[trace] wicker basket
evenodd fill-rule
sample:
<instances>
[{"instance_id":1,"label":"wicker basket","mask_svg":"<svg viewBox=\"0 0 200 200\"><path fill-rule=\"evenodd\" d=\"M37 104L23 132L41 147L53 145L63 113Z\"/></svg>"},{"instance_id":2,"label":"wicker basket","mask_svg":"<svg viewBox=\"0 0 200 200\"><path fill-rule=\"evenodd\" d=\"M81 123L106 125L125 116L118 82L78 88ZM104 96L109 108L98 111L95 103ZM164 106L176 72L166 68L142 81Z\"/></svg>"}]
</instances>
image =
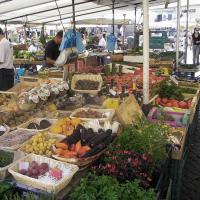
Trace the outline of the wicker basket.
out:
<instances>
[{"instance_id":1,"label":"wicker basket","mask_svg":"<svg viewBox=\"0 0 200 200\"><path fill-rule=\"evenodd\" d=\"M47 133L48 138L52 139L56 139L57 142L61 142L64 138L65 140L65 136L64 135L49 133ZM31 139L31 138L28 140L20 146L18 150L26 153L24 150L25 145L29 143ZM37 133L39 133L38 131Z\"/></svg>"},{"instance_id":2,"label":"wicker basket","mask_svg":"<svg viewBox=\"0 0 200 200\"><path fill-rule=\"evenodd\" d=\"M7 136L11 134L18 135L20 130L21 132L22 130L25 131L22 129L17 129L11 132L5 133L1 136L0 137L0 148L1 148L14 151L20 148L22 144L26 142L25 140L24 142L20 144L18 143L19 144L15 144L12 146L1 146L1 141L4 137L6 139ZM30 130L26 130L26 133L30 135L30 138L36 134L37 134L37 131Z\"/></svg>"},{"instance_id":3,"label":"wicker basket","mask_svg":"<svg viewBox=\"0 0 200 200\"><path fill-rule=\"evenodd\" d=\"M60 157L56 155L52 155L52 157L60 161L69 163L77 165L81 167L88 165L97 160L107 149L107 148L103 150L97 154L93 156L86 158L68 158Z\"/></svg>"},{"instance_id":4,"label":"wicker basket","mask_svg":"<svg viewBox=\"0 0 200 200\"><path fill-rule=\"evenodd\" d=\"M101 121L99 122L111 121L115 114L115 110L113 109L102 109L86 108L78 108L80 109L76 109L70 116L72 118L77 118L76 115L78 113L83 110L86 111L89 109L93 111L100 112L98 113L106 114L106 117L104 118L98 118L97 120ZM83 121L90 121L96 119L94 118L83 118L77 117L79 118Z\"/></svg>"},{"instance_id":5,"label":"wicker basket","mask_svg":"<svg viewBox=\"0 0 200 200\"><path fill-rule=\"evenodd\" d=\"M52 193L52 192L56 194L57 193L66 187L70 182L75 173L77 172L79 168L75 165L65 163L48 158L41 156L33 154L31 154L16 162L8 169L9 173L11 173L16 181L21 184L25 185ZM22 162L23 161L29 161L27 162L35 161L39 163L40 164L44 162L49 164L50 168L59 168L63 166L70 169L72 171L71 172L70 176L64 176L57 184L53 184L45 183L37 179L32 178L18 173L18 166L20 162Z\"/></svg>"},{"instance_id":6,"label":"wicker basket","mask_svg":"<svg viewBox=\"0 0 200 200\"><path fill-rule=\"evenodd\" d=\"M57 120L58 119L54 119L40 118L34 118L24 123L19 126L18 127L18 128L31 130L44 131L48 131L52 124L56 122ZM34 129L29 129L27 128L30 123L35 123L39 125L39 124L42 120L46 120L50 122L51 124L48 128L44 129L38 129L40 130Z\"/></svg>"},{"instance_id":7,"label":"wicker basket","mask_svg":"<svg viewBox=\"0 0 200 200\"><path fill-rule=\"evenodd\" d=\"M79 75L74 75L72 79L71 88L74 91L80 93L96 94L101 90L101 89L103 82L102 76L101 75L85 74L77 74ZM99 86L97 90L81 90L75 89L76 84L78 80L86 80L97 81L99 82Z\"/></svg>"},{"instance_id":8,"label":"wicker basket","mask_svg":"<svg viewBox=\"0 0 200 200\"><path fill-rule=\"evenodd\" d=\"M4 167L0 168L0 180L4 180L8 175L8 168L12 166L13 163L10 164ZM26 155L22 152L18 151L13 151L2 149L1 150L8 152L14 153L14 157L13 162L14 162L20 159Z\"/></svg>"}]
</instances>

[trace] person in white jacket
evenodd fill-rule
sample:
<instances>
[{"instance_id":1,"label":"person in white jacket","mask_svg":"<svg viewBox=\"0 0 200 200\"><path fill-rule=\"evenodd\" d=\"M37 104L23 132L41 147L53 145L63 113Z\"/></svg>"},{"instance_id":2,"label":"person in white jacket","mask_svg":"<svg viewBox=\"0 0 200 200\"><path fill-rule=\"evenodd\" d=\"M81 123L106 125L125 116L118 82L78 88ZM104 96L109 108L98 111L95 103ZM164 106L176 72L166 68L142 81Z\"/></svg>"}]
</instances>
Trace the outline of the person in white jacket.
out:
<instances>
[{"instance_id":1,"label":"person in white jacket","mask_svg":"<svg viewBox=\"0 0 200 200\"><path fill-rule=\"evenodd\" d=\"M0 89L1 91L5 91L13 87L14 85L14 74L13 57L13 48L10 42L5 38L3 30L0 27Z\"/></svg>"},{"instance_id":2,"label":"person in white jacket","mask_svg":"<svg viewBox=\"0 0 200 200\"><path fill-rule=\"evenodd\" d=\"M105 36L101 34L99 37L99 41L98 46L99 46L105 49L106 47L106 41L104 37Z\"/></svg>"}]
</instances>

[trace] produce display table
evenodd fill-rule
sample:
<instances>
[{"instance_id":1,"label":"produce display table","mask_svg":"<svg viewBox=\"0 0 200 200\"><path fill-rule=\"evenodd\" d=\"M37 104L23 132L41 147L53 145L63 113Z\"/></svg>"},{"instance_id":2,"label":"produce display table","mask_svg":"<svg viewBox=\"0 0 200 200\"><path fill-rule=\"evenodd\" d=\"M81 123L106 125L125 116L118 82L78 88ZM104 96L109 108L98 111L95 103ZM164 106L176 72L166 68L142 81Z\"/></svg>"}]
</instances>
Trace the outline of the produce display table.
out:
<instances>
[{"instance_id":1,"label":"produce display table","mask_svg":"<svg viewBox=\"0 0 200 200\"><path fill-rule=\"evenodd\" d=\"M13 64L16 65L24 65L22 64L31 65L43 65L44 61L31 61L28 59L14 59L14 60Z\"/></svg>"}]
</instances>

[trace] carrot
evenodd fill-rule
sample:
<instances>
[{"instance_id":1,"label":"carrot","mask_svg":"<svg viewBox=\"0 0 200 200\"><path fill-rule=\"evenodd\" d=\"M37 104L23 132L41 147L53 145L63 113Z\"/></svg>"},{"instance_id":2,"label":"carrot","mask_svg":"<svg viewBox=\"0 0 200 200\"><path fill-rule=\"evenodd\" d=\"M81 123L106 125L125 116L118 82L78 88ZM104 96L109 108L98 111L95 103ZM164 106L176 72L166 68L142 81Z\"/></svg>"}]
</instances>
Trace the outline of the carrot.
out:
<instances>
[{"instance_id":1,"label":"carrot","mask_svg":"<svg viewBox=\"0 0 200 200\"><path fill-rule=\"evenodd\" d=\"M77 156L77 152L73 151L65 151L64 155L62 155L66 158L72 158Z\"/></svg>"},{"instance_id":2,"label":"carrot","mask_svg":"<svg viewBox=\"0 0 200 200\"><path fill-rule=\"evenodd\" d=\"M56 147L59 148L64 149L62 150L67 150L68 148L67 144L63 143L56 143Z\"/></svg>"},{"instance_id":3,"label":"carrot","mask_svg":"<svg viewBox=\"0 0 200 200\"><path fill-rule=\"evenodd\" d=\"M78 154L78 152L81 148L81 141L78 141L75 146L75 150Z\"/></svg>"},{"instance_id":4,"label":"carrot","mask_svg":"<svg viewBox=\"0 0 200 200\"><path fill-rule=\"evenodd\" d=\"M92 149L88 146L83 146L82 149L83 149L87 152L88 151Z\"/></svg>"},{"instance_id":5,"label":"carrot","mask_svg":"<svg viewBox=\"0 0 200 200\"><path fill-rule=\"evenodd\" d=\"M59 148L58 147L55 151L56 155L60 156L63 155L63 149Z\"/></svg>"}]
</instances>

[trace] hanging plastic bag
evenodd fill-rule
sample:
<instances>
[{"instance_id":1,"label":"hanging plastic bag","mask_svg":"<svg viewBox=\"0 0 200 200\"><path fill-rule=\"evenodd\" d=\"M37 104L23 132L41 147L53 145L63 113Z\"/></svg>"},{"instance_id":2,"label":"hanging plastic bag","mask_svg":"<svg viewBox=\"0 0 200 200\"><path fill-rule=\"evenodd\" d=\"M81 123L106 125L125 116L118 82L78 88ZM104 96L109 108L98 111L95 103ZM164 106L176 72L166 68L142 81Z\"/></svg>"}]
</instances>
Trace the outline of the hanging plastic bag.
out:
<instances>
[{"instance_id":1,"label":"hanging plastic bag","mask_svg":"<svg viewBox=\"0 0 200 200\"><path fill-rule=\"evenodd\" d=\"M111 34L107 36L107 47L108 51L114 51L115 49L115 47L117 39L113 34Z\"/></svg>"},{"instance_id":2,"label":"hanging plastic bag","mask_svg":"<svg viewBox=\"0 0 200 200\"><path fill-rule=\"evenodd\" d=\"M58 67L60 67L66 64L67 63L73 62L72 61L72 57L76 57L76 59L78 55L77 48L73 47L74 48L66 48L61 52L54 65Z\"/></svg>"},{"instance_id":3,"label":"hanging plastic bag","mask_svg":"<svg viewBox=\"0 0 200 200\"><path fill-rule=\"evenodd\" d=\"M60 46L60 50L61 52L65 49L76 47L78 49L78 53L83 53L81 52L85 51L85 48L82 41L81 34L78 32L73 31L75 30L69 29L65 34L61 44Z\"/></svg>"}]
</instances>

